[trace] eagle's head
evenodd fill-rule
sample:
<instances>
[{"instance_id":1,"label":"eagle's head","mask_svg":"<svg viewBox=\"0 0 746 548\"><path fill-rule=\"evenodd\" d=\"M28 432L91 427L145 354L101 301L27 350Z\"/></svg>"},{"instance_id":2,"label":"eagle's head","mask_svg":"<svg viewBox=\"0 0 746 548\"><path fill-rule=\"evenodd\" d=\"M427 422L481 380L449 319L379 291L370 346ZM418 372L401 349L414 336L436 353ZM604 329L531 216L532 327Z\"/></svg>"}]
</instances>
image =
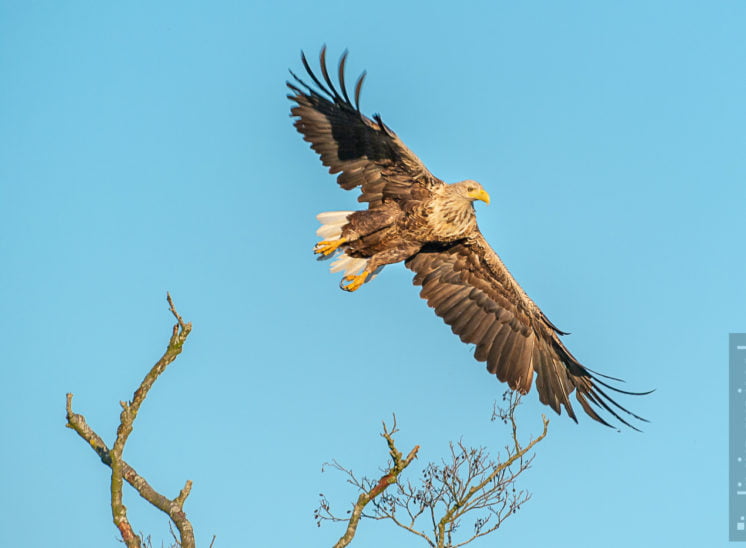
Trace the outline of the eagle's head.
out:
<instances>
[{"instance_id":1,"label":"eagle's head","mask_svg":"<svg viewBox=\"0 0 746 548\"><path fill-rule=\"evenodd\" d=\"M488 204L490 203L490 196L484 189L481 184L473 180L465 180L451 185L455 192L455 194L470 202L474 202L476 200L480 200Z\"/></svg>"}]
</instances>

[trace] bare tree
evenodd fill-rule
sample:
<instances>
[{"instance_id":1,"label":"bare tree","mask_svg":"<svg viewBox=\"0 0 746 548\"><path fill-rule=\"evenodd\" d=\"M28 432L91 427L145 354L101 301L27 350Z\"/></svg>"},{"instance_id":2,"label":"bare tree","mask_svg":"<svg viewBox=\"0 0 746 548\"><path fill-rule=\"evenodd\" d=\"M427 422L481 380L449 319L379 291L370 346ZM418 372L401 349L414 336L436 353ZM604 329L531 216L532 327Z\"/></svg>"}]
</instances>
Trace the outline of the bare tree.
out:
<instances>
[{"instance_id":1,"label":"bare tree","mask_svg":"<svg viewBox=\"0 0 746 548\"><path fill-rule=\"evenodd\" d=\"M193 528L184 511L183 507L192 487L192 482L187 480L184 487L175 498L170 499L158 492L123 459L124 447L132 431L135 418L150 389L157 379L181 352L184 344L191 331L191 323L185 323L175 309L171 296L167 294L169 308L176 320L166 351L150 370L134 393L132 400L128 402L121 402L120 422L113 448L109 449L100 436L88 425L84 416L73 412L72 407L73 394L67 393L66 412L67 426L79 434L98 455L103 463L111 468L111 507L113 520L121 535L124 544L129 548L142 548L143 544L142 535L135 534L127 516L127 509L123 503L122 490L124 480L137 490L140 495L151 504L168 515L178 531L178 539L172 529L172 534L178 546L185 548L195 548L195 541ZM149 537L145 538L146 547L151 545Z\"/></svg>"},{"instance_id":2,"label":"bare tree","mask_svg":"<svg viewBox=\"0 0 746 548\"><path fill-rule=\"evenodd\" d=\"M528 491L516 490L515 483L519 475L529 468L534 457L528 453L546 436L549 420L543 415L543 432L524 445L519 441L515 413L521 397L509 390L503 397L505 408L494 408L492 420L500 420L511 428L511 441L497 458L492 458L485 447L469 447L461 441L450 444L450 453L440 464L431 462L424 467L420 481L414 482L401 480L400 474L417 454L417 445L405 460L396 447L393 436L397 431L396 417L390 432L384 423L383 435L389 447L390 465L380 479L359 478L349 469L334 461L326 464L344 473L348 480L361 494L347 517L339 517L332 512L329 502L322 493L320 505L314 513L318 525L324 520L348 522L347 529L334 548L347 546L352 540L361 517L378 520L389 520L399 527L420 538L433 548L457 548L496 531L509 516L515 514L530 497ZM462 533L460 527L467 518L474 523L471 530ZM372 510L365 512L369 502Z\"/></svg>"},{"instance_id":3,"label":"bare tree","mask_svg":"<svg viewBox=\"0 0 746 548\"><path fill-rule=\"evenodd\" d=\"M389 451L389 464L378 479L357 478L352 471L334 461L328 465L344 473L348 480L360 493L347 518L335 516L323 494L315 516L318 524L325 520L347 522L347 528L333 548L344 548L352 542L361 519L389 520L399 527L423 539L432 548L453 548L462 546L497 530L507 517L517 512L531 496L525 490L517 491L514 485L519 475L529 468L534 456L527 454L546 436L549 421L543 416L543 432L524 445L519 441L515 413L521 398L509 390L503 397L508 406L493 411L492 421L499 419L510 426L511 442L505 446L504 453L493 459L484 447L474 448L460 442L450 444L450 455L437 464L431 462L424 467L420 482L403 481L401 475L417 456L420 446L415 446L406 456L396 447L394 436L398 431L395 415L391 429L384 422L382 436L386 441ZM168 515L179 535L171 529L175 547L195 548L195 541L193 528L183 508L193 483L188 479L176 498L170 499L158 492L123 459L123 452L139 410L153 384L180 353L191 331L191 323L185 323L174 307L171 297L167 295L170 310L176 320L165 352L146 375L129 402L121 402L120 422L113 448L109 449L100 436L88 425L84 416L72 411L72 393L67 394L66 409L67 425L86 441L105 465L111 468L110 488L112 517L127 548L151 548L151 538L135 534L127 516L122 494L123 482L128 482L148 502ZM460 539L454 537L468 513L474 528Z\"/></svg>"}]
</instances>

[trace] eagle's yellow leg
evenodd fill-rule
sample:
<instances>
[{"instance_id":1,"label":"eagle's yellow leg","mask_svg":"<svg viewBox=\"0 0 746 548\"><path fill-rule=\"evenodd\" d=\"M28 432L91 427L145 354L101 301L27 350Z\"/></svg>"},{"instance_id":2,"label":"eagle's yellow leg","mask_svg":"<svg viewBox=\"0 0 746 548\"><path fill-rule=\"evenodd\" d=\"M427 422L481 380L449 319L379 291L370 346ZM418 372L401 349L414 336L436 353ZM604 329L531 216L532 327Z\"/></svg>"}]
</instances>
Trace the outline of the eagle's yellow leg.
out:
<instances>
[{"instance_id":1,"label":"eagle's yellow leg","mask_svg":"<svg viewBox=\"0 0 746 548\"><path fill-rule=\"evenodd\" d=\"M314 253L319 254L326 256L331 254L347 241L347 240L343 238L338 239L329 241L325 240L317 243L314 248Z\"/></svg>"},{"instance_id":2,"label":"eagle's yellow leg","mask_svg":"<svg viewBox=\"0 0 746 548\"><path fill-rule=\"evenodd\" d=\"M356 290L365 283L366 280L370 273L368 271L364 271L358 275L350 275L343 277L342 281L340 284L340 288L346 291L352 292ZM351 282L344 286L345 281Z\"/></svg>"}]
</instances>

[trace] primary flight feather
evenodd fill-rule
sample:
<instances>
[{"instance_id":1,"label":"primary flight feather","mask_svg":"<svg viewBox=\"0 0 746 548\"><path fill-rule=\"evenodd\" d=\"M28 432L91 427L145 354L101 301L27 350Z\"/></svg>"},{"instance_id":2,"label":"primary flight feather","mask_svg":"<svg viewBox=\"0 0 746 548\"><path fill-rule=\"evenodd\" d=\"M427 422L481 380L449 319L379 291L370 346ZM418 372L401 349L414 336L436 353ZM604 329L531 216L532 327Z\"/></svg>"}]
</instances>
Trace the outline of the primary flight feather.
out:
<instances>
[{"instance_id":1,"label":"primary flight feather","mask_svg":"<svg viewBox=\"0 0 746 548\"><path fill-rule=\"evenodd\" d=\"M325 47L320 54L321 79L314 72L302 53L302 62L315 88L291 72L295 82L288 82L296 128L319 155L344 190L360 189L359 201L368 203L366 210L320 213L320 241L313 250L322 257L335 257L331 271L344 273L340 288L353 292L369 281L386 265L402 261L414 273L414 284L422 287L420 294L463 342L476 345L475 359L486 362L488 371L520 393L528 393L535 375L540 400L560 414L562 406L578 422L569 397L573 393L585 412L596 421L611 426L600 413L607 413L624 424L636 429L622 414L645 421L610 398L606 390L627 394L643 394L621 390L600 379L619 380L593 372L579 363L558 337L563 334L525 293L483 237L477 225L474 202L480 200L489 203L490 197L478 182L469 180L448 184L435 177L376 114L372 120L360 113L359 100L365 73L357 80L351 100L345 81L346 52L340 57L337 87L328 73Z\"/></svg>"}]
</instances>

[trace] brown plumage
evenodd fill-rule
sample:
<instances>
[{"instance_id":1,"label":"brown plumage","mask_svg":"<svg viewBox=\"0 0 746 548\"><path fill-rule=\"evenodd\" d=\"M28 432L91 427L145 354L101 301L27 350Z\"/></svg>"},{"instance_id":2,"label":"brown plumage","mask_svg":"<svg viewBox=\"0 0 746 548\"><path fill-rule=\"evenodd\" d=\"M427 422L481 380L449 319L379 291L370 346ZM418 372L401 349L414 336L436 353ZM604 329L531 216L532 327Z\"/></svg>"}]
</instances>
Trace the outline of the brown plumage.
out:
<instances>
[{"instance_id":1,"label":"brown plumage","mask_svg":"<svg viewBox=\"0 0 746 548\"><path fill-rule=\"evenodd\" d=\"M365 73L356 81L353 104L345 84L346 51L341 57L338 70L339 92L328 73L324 47L320 55L321 79L315 75L302 53L302 62L316 88L311 87L291 72L296 82L287 84L293 94L287 96L297 104L291 110L297 128L333 174L338 173L337 181L343 189L361 188L360 202L367 202L367 209L354 212L330 212L320 214L322 240L315 249L324 257L337 254L332 270L346 272L341 287L352 292L371 279L384 265L402 261L415 273L414 284L422 287L420 294L463 342L476 345L475 359L486 362L488 371L517 391L528 393L535 375L540 400L560 414L562 406L578 422L569 398L572 392L586 413L595 420L611 426L598 412L602 409L624 424L636 429L619 412L644 420L617 403L606 393L607 389L626 394L645 394L619 390L599 378L619 380L593 372L579 363L558 337L565 334L553 325L533 301L526 295L478 230L473 201L490 199L479 183L469 180L449 185L435 177L376 114L371 121L359 111L359 98Z\"/></svg>"}]
</instances>

